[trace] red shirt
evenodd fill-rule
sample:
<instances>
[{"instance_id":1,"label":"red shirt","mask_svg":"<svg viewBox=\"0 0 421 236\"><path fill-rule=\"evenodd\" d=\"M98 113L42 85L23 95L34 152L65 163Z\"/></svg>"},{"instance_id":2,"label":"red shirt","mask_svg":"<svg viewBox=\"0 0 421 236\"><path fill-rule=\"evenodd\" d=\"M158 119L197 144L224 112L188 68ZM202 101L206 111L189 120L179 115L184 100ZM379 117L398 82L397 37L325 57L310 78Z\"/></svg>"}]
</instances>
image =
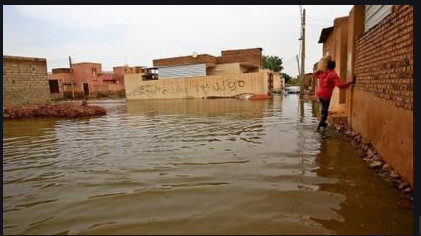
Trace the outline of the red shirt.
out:
<instances>
[{"instance_id":1,"label":"red shirt","mask_svg":"<svg viewBox=\"0 0 421 236\"><path fill-rule=\"evenodd\" d=\"M351 83L349 82L345 83L341 83L338 76L335 71L331 70L326 71L328 72L322 72L318 71L314 73L312 75L318 79L318 86L317 91L316 93L317 97L327 100L331 99L332 93L332 92L335 87L336 86L341 89L345 89L349 87Z\"/></svg>"}]
</instances>

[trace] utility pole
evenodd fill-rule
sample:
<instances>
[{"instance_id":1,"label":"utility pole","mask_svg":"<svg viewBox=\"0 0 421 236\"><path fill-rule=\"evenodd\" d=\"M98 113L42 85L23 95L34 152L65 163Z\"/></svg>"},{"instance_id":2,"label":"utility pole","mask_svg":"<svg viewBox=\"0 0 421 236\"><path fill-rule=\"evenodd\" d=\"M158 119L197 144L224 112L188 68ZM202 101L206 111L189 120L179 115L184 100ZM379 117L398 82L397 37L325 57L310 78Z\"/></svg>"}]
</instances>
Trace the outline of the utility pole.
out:
<instances>
[{"instance_id":1,"label":"utility pole","mask_svg":"<svg viewBox=\"0 0 421 236\"><path fill-rule=\"evenodd\" d=\"M71 58L69 55L69 60L70 72L71 82L72 94L72 98L75 99L74 88L74 80L73 71Z\"/></svg>"},{"instance_id":2,"label":"utility pole","mask_svg":"<svg viewBox=\"0 0 421 236\"><path fill-rule=\"evenodd\" d=\"M305 70L305 26L306 10L301 8L301 4L300 6L301 20L301 29L302 31L300 41L301 39L301 62L300 85L300 94L302 97L303 91L303 86Z\"/></svg>"},{"instance_id":3,"label":"utility pole","mask_svg":"<svg viewBox=\"0 0 421 236\"><path fill-rule=\"evenodd\" d=\"M300 67L299 58L298 54L296 55L297 65L299 77L301 76L301 72Z\"/></svg>"}]
</instances>

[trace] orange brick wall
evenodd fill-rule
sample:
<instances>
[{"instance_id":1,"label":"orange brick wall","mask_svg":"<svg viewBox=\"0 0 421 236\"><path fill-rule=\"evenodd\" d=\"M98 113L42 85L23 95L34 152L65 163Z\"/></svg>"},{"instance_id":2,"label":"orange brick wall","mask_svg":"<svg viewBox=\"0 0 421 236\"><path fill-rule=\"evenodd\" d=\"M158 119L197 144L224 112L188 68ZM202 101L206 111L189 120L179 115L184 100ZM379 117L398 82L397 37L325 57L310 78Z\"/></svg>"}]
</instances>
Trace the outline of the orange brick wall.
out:
<instances>
[{"instance_id":1,"label":"orange brick wall","mask_svg":"<svg viewBox=\"0 0 421 236\"><path fill-rule=\"evenodd\" d=\"M399 6L392 7L392 13L362 35L355 44L354 59L354 73L357 77L357 83L352 90L351 102L348 115L353 128L372 144L385 161L391 165L404 179L413 184L413 78L413 6ZM356 15L363 14L363 9L355 8L359 13Z\"/></svg>"},{"instance_id":2,"label":"orange brick wall","mask_svg":"<svg viewBox=\"0 0 421 236\"><path fill-rule=\"evenodd\" d=\"M410 110L413 110L413 6L407 5L397 5L392 8L392 13L367 32L358 40L356 45L355 66L355 73L357 76L357 81L356 88L360 89L376 96L384 100L393 102L395 106Z\"/></svg>"},{"instance_id":3,"label":"orange brick wall","mask_svg":"<svg viewBox=\"0 0 421 236\"><path fill-rule=\"evenodd\" d=\"M220 57L217 57L217 64L229 63L238 62L249 62L262 68L261 64L262 58L262 49L258 48L253 48L255 49L250 49L230 50L222 51Z\"/></svg>"},{"instance_id":4,"label":"orange brick wall","mask_svg":"<svg viewBox=\"0 0 421 236\"><path fill-rule=\"evenodd\" d=\"M170 66L190 64L197 64L201 63L216 64L235 63L242 62L249 62L260 67L261 68L262 53L262 49L258 48L248 49L230 50L222 51L221 56L217 57L212 56L207 54L201 54L196 57L188 56L177 57L160 59L153 60L153 66Z\"/></svg>"}]
</instances>

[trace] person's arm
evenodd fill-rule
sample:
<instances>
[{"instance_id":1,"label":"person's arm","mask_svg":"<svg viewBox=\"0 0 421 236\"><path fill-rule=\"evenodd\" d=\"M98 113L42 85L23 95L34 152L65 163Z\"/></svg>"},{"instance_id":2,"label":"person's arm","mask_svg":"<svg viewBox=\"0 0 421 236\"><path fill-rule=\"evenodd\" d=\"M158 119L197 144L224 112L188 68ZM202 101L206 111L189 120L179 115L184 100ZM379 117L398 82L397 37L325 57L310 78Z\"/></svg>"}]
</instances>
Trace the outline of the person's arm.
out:
<instances>
[{"instance_id":1,"label":"person's arm","mask_svg":"<svg viewBox=\"0 0 421 236\"><path fill-rule=\"evenodd\" d=\"M334 73L331 75L335 78L333 78L335 85L336 86L341 89L345 89L349 87L352 83L353 82L344 82L346 83L340 82L339 76L335 73Z\"/></svg>"}]
</instances>

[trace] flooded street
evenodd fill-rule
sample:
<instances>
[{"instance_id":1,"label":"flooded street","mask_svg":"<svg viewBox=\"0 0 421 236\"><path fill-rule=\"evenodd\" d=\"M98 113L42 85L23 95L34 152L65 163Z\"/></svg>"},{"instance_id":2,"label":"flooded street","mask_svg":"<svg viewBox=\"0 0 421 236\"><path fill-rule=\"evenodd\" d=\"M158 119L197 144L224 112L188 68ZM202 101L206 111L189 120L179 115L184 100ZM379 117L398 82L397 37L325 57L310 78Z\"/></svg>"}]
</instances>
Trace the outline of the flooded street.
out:
<instances>
[{"instance_id":1,"label":"flooded street","mask_svg":"<svg viewBox=\"0 0 421 236\"><path fill-rule=\"evenodd\" d=\"M292 95L277 96L272 100L253 101L230 99L203 100L195 99L146 100L136 101L113 100L88 102L107 108L107 116L84 119L39 119L3 121L3 234L383 234L413 234L413 215L410 202L368 167L353 147L337 134L330 133L328 139L323 139L315 131L318 120L318 103L305 102L300 106L299 95Z\"/></svg>"}]
</instances>

